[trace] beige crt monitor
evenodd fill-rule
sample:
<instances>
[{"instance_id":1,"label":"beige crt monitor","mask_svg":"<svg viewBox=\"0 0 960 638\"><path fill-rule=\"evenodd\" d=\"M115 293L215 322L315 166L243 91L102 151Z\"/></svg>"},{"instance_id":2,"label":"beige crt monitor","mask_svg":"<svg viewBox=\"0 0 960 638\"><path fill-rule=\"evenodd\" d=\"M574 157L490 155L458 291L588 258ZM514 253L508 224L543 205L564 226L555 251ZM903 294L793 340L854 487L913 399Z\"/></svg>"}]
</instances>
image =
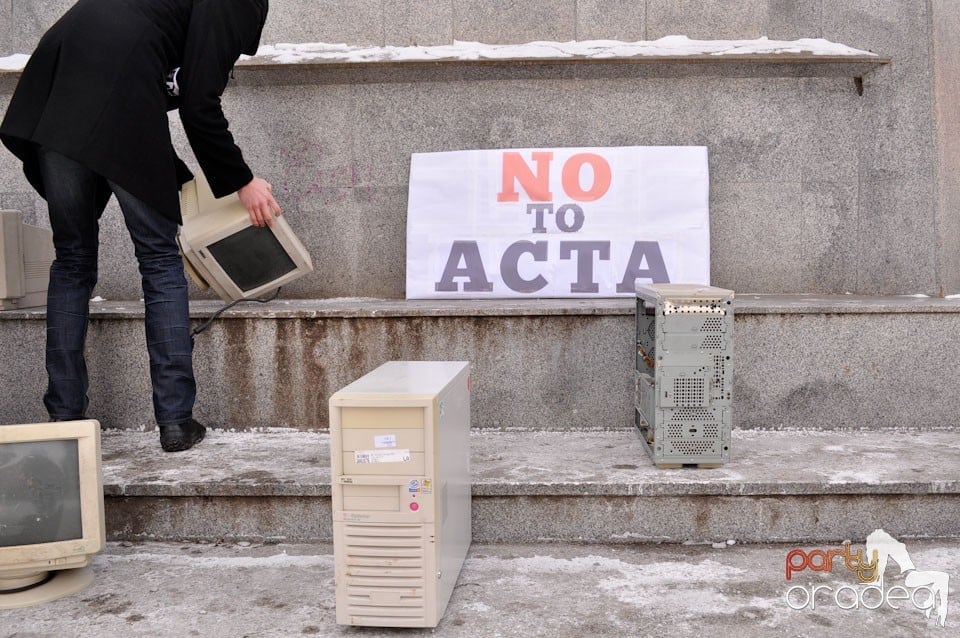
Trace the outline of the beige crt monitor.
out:
<instances>
[{"instance_id":1,"label":"beige crt monitor","mask_svg":"<svg viewBox=\"0 0 960 638\"><path fill-rule=\"evenodd\" d=\"M46 294L48 286L50 266L55 256L51 230L32 226L23 223L22 214L18 211L0 210L0 310L6 310L42 306L46 305Z\"/></svg>"},{"instance_id":2,"label":"beige crt monitor","mask_svg":"<svg viewBox=\"0 0 960 638\"><path fill-rule=\"evenodd\" d=\"M275 218L273 227L256 227L250 222L248 213L236 193L220 198L215 198L204 175L198 171L195 179L183 185L181 192L181 211L183 222L178 238L187 273L202 288L210 287L224 300L250 299L262 296L313 271L311 256L296 236L283 216Z\"/></svg>"},{"instance_id":3,"label":"beige crt monitor","mask_svg":"<svg viewBox=\"0 0 960 638\"><path fill-rule=\"evenodd\" d=\"M89 565L93 556L104 549L105 535L99 422L92 420L78 421L0 426L0 609L19 607L47 602L81 590L92 581L93 575Z\"/></svg>"},{"instance_id":4,"label":"beige crt monitor","mask_svg":"<svg viewBox=\"0 0 960 638\"><path fill-rule=\"evenodd\" d=\"M392 627L435 627L443 616L471 542L470 415L470 367L468 362L423 362L399 361L387 363L334 394L330 399L332 487L337 623L345 625Z\"/></svg>"}]
</instances>

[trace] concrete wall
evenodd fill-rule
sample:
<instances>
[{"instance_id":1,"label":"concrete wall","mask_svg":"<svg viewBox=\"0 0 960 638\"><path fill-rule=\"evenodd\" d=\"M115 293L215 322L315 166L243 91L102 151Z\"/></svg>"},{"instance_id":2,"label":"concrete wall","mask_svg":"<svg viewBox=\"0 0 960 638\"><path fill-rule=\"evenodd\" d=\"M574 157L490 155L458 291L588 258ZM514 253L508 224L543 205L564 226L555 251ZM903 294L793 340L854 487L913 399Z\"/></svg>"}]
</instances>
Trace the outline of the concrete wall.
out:
<instances>
[{"instance_id":1,"label":"concrete wall","mask_svg":"<svg viewBox=\"0 0 960 638\"><path fill-rule=\"evenodd\" d=\"M675 33L703 39L822 37L892 57L893 63L867 74L862 98L845 77L734 77L664 70L659 78L624 64L600 68L496 67L487 73L423 68L392 73L373 70L294 72L239 71L224 98L226 112L253 168L275 184L291 221L312 251L319 272L285 291L293 297L404 297L405 211L410 152L473 148L684 144L706 145L710 148L713 283L742 292L924 293L956 292L960 281L950 249L960 234L955 197L938 187L956 172L943 144L950 131L948 117L935 118L935 107L949 100L948 84L933 84L957 66L936 43L931 4L879 0L750 0L738 2L678 0L542 0L520 3L505 0L381 1L273 0L264 41L320 41L377 44L443 43L453 39L507 42L601 38L652 39ZM117 211L111 208L104 220L100 295L109 299L136 299L141 296L131 249ZM70 3L14 1L0 12L0 43L27 52L42 31ZM25 209L31 219L44 224L44 208L25 183L12 156L0 157L0 205ZM0 108L5 105L16 79L0 81ZM936 1L940 13L957 11ZM178 145L189 155L178 132Z\"/></svg>"},{"instance_id":2,"label":"concrete wall","mask_svg":"<svg viewBox=\"0 0 960 638\"><path fill-rule=\"evenodd\" d=\"M339 42L375 45L444 44L456 39L500 43L524 42L539 39L561 40L614 39L634 41L681 33L704 39L754 38L765 35L778 40L820 36L822 13L833 11L831 0L552 0L358 0L270 0L270 16L263 34L263 42ZM14 51L29 52L42 34L76 0L10 0L0 11L0 44ZM878 7L891 3L880 1Z\"/></svg>"}]
</instances>

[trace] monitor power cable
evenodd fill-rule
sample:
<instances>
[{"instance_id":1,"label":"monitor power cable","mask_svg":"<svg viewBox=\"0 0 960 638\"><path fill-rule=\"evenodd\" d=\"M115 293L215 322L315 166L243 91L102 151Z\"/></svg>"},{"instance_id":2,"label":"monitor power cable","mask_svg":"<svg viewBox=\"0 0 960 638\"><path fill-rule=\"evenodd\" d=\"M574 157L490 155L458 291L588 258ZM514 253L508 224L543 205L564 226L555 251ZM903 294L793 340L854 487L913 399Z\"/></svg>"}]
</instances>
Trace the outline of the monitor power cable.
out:
<instances>
[{"instance_id":1,"label":"monitor power cable","mask_svg":"<svg viewBox=\"0 0 960 638\"><path fill-rule=\"evenodd\" d=\"M274 301L279 297L282 287L278 287L274 294L268 298L263 298L237 299L225 305L216 311L204 322L192 330L190 335L191 343L192 347L195 341L195 337L203 332L224 312L243 302L268 303Z\"/></svg>"}]
</instances>

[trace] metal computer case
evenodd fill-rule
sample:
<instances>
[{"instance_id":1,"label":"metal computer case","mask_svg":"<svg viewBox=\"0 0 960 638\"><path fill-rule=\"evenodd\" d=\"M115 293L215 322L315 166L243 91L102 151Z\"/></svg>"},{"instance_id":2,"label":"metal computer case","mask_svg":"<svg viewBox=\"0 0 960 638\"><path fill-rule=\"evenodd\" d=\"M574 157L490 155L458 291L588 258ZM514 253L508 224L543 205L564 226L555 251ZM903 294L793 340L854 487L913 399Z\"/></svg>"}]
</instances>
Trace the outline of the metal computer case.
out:
<instances>
[{"instance_id":1,"label":"metal computer case","mask_svg":"<svg viewBox=\"0 0 960 638\"><path fill-rule=\"evenodd\" d=\"M636 315L637 337L635 423L642 441L656 466L666 468L690 465L716 467L729 461L730 439L732 424L733 350L733 291L702 285L674 284L652 284L637 286Z\"/></svg>"}]
</instances>

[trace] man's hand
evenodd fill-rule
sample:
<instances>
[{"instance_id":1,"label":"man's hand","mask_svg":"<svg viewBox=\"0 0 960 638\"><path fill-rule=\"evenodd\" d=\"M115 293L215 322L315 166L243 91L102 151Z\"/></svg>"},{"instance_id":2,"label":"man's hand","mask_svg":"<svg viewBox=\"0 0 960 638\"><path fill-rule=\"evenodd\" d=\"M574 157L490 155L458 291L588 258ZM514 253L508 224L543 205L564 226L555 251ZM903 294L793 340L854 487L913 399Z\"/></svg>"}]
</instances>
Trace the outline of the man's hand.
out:
<instances>
[{"instance_id":1,"label":"man's hand","mask_svg":"<svg viewBox=\"0 0 960 638\"><path fill-rule=\"evenodd\" d=\"M273 227L274 216L282 215L282 211L272 194L272 185L262 178L254 177L252 181L238 191L239 198L248 211L252 225L260 227L267 226Z\"/></svg>"}]
</instances>

